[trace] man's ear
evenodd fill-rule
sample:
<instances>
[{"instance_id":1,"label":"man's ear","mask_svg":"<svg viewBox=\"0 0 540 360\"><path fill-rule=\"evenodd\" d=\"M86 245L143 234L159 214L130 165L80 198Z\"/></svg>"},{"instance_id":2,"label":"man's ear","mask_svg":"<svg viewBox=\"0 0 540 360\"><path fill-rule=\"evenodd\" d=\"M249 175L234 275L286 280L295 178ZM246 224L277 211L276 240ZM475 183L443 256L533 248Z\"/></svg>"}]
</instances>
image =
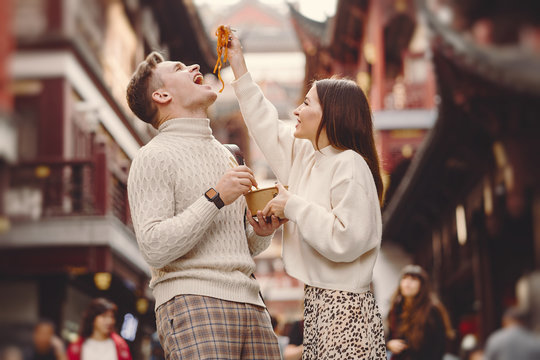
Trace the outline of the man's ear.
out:
<instances>
[{"instance_id":1,"label":"man's ear","mask_svg":"<svg viewBox=\"0 0 540 360\"><path fill-rule=\"evenodd\" d=\"M159 90L155 90L152 94L152 100L156 102L163 105L166 104L172 100L172 95L171 97L170 93L163 89L157 89Z\"/></svg>"}]
</instances>

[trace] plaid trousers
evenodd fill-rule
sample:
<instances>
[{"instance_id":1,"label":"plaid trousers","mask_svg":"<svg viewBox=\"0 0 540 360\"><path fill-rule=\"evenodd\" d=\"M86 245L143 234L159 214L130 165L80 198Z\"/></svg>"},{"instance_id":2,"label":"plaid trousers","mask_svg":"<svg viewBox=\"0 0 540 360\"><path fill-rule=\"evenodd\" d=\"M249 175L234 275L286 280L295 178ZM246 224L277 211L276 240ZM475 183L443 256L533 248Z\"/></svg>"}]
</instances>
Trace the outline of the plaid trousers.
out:
<instances>
[{"instance_id":1,"label":"plaid trousers","mask_svg":"<svg viewBox=\"0 0 540 360\"><path fill-rule=\"evenodd\" d=\"M156 318L158 334L167 359L216 359L277 360L281 359L277 338L273 331L269 316L265 308L250 304L227 301L210 297L195 295L179 295L159 307L156 311Z\"/></svg>"}]
</instances>

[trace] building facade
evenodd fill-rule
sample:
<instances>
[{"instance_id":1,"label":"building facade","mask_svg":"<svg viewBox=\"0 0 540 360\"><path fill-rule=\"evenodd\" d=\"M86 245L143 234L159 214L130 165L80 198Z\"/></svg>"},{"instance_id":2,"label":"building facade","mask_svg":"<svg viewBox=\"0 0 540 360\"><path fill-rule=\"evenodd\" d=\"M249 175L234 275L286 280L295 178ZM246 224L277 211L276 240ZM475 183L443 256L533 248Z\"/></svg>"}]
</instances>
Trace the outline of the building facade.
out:
<instances>
[{"instance_id":1,"label":"building facade","mask_svg":"<svg viewBox=\"0 0 540 360\"><path fill-rule=\"evenodd\" d=\"M1 26L11 23L16 44L9 65L9 96L12 100L13 156L6 156L2 149L1 183L0 280L0 345L13 344L23 347L28 345L32 325L40 318L53 319L65 343L76 339L83 310L93 297L107 297L119 306L118 330L127 340L136 359L148 357L150 336L155 330L152 295L148 288L150 270L139 253L130 217L126 184L130 163L139 148L153 137L155 131L132 115L125 100L125 88L136 66L153 49L171 58L200 63L202 71L208 72L216 58L193 4L188 1L146 1L18 0L2 3L1 16L10 16ZM5 76L1 73L0 90L3 105ZM11 12L2 10L11 3ZM6 61L2 54L1 63Z\"/></svg>"},{"instance_id":2,"label":"building facade","mask_svg":"<svg viewBox=\"0 0 540 360\"><path fill-rule=\"evenodd\" d=\"M14 126L12 117L13 101L13 97L10 90L10 75L8 71L8 65L13 51L14 41L11 25L12 4L9 2L3 2L0 6L0 167L2 167L6 161L12 161L15 156ZM3 214L1 197L0 197L0 218Z\"/></svg>"},{"instance_id":3,"label":"building facade","mask_svg":"<svg viewBox=\"0 0 540 360\"><path fill-rule=\"evenodd\" d=\"M384 235L386 240L398 242L414 255L415 261L430 270L439 291L449 309L460 337L472 333L481 344L501 323L501 315L508 306L519 305L531 311L531 325L538 325L538 272L540 258L538 196L540 180L537 166L539 158L536 146L539 128L536 118L540 110L540 60L540 23L537 16L539 9L537 3L528 1L518 4L496 2L487 7L481 0L466 3L442 1L429 2L419 1L419 9L430 30L430 46L433 57L440 101L437 120L421 151L413 160L384 214Z\"/></svg>"}]
</instances>

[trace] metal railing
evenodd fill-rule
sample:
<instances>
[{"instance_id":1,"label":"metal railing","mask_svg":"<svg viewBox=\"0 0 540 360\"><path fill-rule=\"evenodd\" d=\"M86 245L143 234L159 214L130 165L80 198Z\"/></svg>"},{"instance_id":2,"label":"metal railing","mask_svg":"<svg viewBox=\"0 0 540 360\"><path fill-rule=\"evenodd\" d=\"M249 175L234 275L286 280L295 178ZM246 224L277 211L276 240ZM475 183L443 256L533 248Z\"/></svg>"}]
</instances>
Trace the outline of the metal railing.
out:
<instances>
[{"instance_id":1,"label":"metal railing","mask_svg":"<svg viewBox=\"0 0 540 360\"><path fill-rule=\"evenodd\" d=\"M0 191L4 192L4 213L13 220L38 220L43 218L69 216L98 216L113 215L123 223L131 227L131 220L127 197L127 175L111 171L107 166L107 159L105 153L99 153L90 159L65 160L61 159L50 159L22 162L2 168L7 178L6 187Z\"/></svg>"}]
</instances>

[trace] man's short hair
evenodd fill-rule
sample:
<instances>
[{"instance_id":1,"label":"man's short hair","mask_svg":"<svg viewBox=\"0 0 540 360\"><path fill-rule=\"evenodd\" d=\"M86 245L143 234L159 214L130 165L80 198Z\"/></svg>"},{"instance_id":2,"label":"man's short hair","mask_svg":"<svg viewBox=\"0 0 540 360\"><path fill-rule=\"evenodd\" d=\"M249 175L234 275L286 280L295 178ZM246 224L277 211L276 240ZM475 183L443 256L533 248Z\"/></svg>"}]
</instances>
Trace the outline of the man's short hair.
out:
<instances>
[{"instance_id":1,"label":"man's short hair","mask_svg":"<svg viewBox=\"0 0 540 360\"><path fill-rule=\"evenodd\" d=\"M131 78L127 88L126 98L129 106L133 113L144 122L151 124L155 123L158 110L152 99L152 93L162 85L161 79L154 72L158 64L164 61L163 56L159 53L154 51L149 54L144 61L140 63Z\"/></svg>"},{"instance_id":2,"label":"man's short hair","mask_svg":"<svg viewBox=\"0 0 540 360\"><path fill-rule=\"evenodd\" d=\"M41 327L46 326L50 327L53 331L54 333L56 330L56 326L54 322L50 319L46 318L40 318L34 325L34 331Z\"/></svg>"}]
</instances>

